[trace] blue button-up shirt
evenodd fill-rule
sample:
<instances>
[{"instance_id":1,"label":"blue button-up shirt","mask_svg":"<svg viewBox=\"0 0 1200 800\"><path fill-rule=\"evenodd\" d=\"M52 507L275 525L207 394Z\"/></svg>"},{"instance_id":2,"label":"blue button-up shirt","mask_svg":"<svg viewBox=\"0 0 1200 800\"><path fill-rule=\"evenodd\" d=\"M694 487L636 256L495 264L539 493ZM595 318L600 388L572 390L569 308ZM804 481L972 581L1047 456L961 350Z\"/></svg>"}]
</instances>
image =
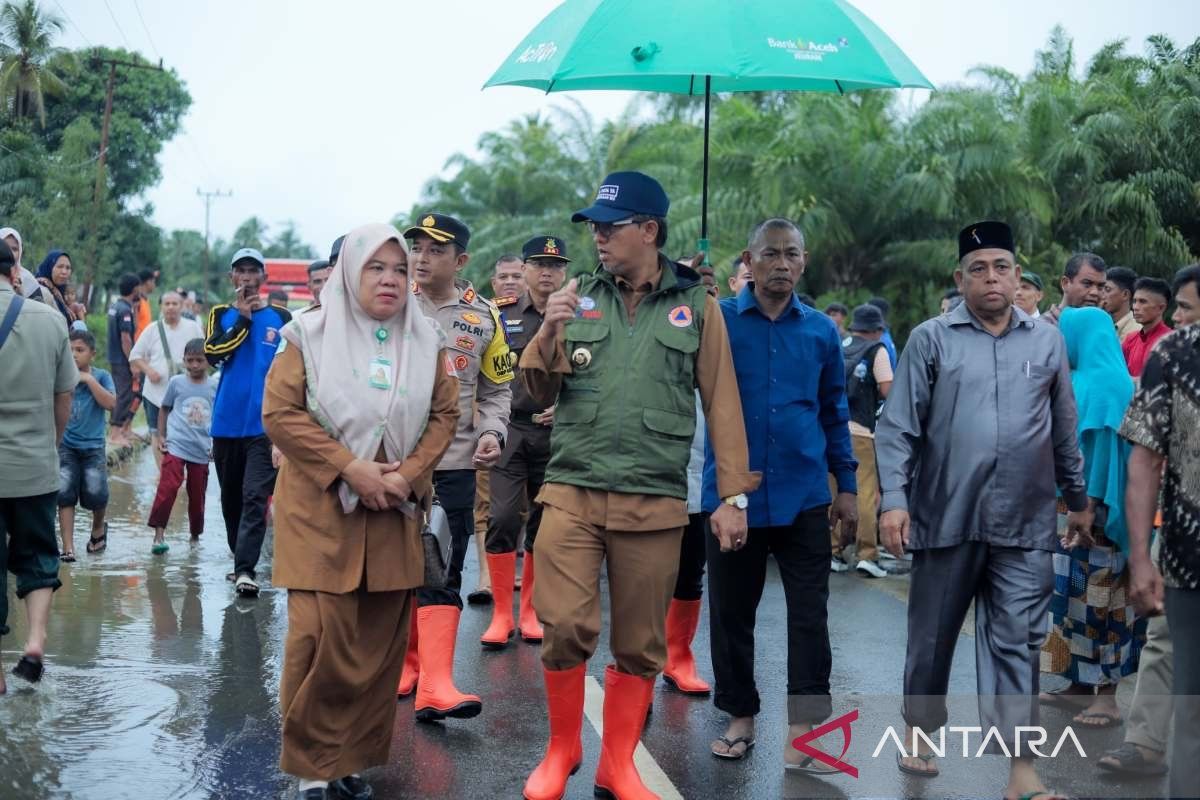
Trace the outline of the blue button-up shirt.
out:
<instances>
[{"instance_id":1,"label":"blue button-up shirt","mask_svg":"<svg viewBox=\"0 0 1200 800\"><path fill-rule=\"evenodd\" d=\"M719 305L727 327L742 404L749 447L751 470L761 471L763 478L760 488L749 496L748 523L750 527L790 526L800 512L831 503L827 474L834 474L839 491L856 493L856 465L849 432L844 363L838 329L831 319L793 297L791 304L775 321L768 318L759 307L750 284L735 297L722 300ZM703 510L713 512L722 500L717 496L715 461L711 445L706 443Z\"/></svg>"}]
</instances>

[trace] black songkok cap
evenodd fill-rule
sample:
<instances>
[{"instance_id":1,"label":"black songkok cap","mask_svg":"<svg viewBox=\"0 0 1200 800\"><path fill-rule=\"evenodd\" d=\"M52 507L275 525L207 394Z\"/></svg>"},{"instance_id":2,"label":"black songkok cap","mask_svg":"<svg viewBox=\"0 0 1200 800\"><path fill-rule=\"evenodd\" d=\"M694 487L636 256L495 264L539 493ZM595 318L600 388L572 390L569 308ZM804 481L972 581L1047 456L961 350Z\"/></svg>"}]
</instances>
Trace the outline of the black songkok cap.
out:
<instances>
[{"instance_id":1,"label":"black songkok cap","mask_svg":"<svg viewBox=\"0 0 1200 800\"><path fill-rule=\"evenodd\" d=\"M965 227L960 233L958 237L960 260L971 252L982 249L993 248L1005 250L1015 254L1015 246L1012 231L1009 225L1003 222L995 221L981 221Z\"/></svg>"},{"instance_id":2,"label":"black songkok cap","mask_svg":"<svg viewBox=\"0 0 1200 800\"><path fill-rule=\"evenodd\" d=\"M344 235L337 237L333 243L328 261L329 266L335 266L339 258L345 237Z\"/></svg>"}]
</instances>

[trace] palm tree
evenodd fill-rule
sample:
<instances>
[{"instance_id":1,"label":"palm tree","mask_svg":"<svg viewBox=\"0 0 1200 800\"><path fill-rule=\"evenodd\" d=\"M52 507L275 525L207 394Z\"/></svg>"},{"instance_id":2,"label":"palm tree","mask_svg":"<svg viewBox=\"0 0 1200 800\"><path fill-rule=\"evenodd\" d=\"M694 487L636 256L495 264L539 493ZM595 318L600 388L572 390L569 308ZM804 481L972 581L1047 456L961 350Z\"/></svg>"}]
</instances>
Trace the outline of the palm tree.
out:
<instances>
[{"instance_id":1,"label":"palm tree","mask_svg":"<svg viewBox=\"0 0 1200 800\"><path fill-rule=\"evenodd\" d=\"M58 74L73 63L73 57L66 49L53 45L54 38L63 32L65 25L61 17L41 10L34 0L24 0L24 3L6 2L0 10L0 100L10 107L14 116L19 118L37 115L41 126L45 125L44 95L56 96L62 94L67 87Z\"/></svg>"}]
</instances>

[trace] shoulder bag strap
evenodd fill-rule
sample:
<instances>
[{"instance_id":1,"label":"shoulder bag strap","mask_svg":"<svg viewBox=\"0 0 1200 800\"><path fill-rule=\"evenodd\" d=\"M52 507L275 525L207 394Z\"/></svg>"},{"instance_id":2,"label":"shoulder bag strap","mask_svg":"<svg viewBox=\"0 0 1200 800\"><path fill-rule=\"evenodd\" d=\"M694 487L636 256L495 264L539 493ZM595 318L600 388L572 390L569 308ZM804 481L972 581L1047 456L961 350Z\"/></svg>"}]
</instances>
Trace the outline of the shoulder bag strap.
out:
<instances>
[{"instance_id":1,"label":"shoulder bag strap","mask_svg":"<svg viewBox=\"0 0 1200 800\"><path fill-rule=\"evenodd\" d=\"M171 353L163 321L159 319L156 325L164 353L167 361L168 369L168 376L172 377L177 373L177 369Z\"/></svg>"},{"instance_id":2,"label":"shoulder bag strap","mask_svg":"<svg viewBox=\"0 0 1200 800\"><path fill-rule=\"evenodd\" d=\"M2 348L15 324L17 317L24 303L24 299L21 295L15 294L13 300L10 304L2 321L0 321L0 348Z\"/></svg>"}]
</instances>

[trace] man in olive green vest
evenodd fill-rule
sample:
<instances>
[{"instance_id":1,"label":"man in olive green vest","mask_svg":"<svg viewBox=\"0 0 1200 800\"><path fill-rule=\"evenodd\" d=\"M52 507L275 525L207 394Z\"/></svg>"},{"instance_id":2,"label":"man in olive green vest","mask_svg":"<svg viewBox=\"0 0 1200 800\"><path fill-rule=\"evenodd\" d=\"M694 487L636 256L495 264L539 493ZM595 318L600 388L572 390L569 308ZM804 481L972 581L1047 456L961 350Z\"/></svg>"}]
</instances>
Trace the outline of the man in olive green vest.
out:
<instances>
[{"instance_id":1,"label":"man in olive green vest","mask_svg":"<svg viewBox=\"0 0 1200 800\"><path fill-rule=\"evenodd\" d=\"M546 483L536 499L545 506L535 554L534 608L545 629L542 656L549 708L550 738L545 757L525 784L526 799L559 798L582 759L581 733L586 663L596 648L601 622L599 575L606 560L611 602L611 648L616 664L606 670L602 751L595 781L597 797L656 798L642 783L632 760L657 676L666 661L665 622L676 579L682 530L688 521L686 470L696 424L695 391L698 387L717 464L719 491L726 502L711 517L711 527L724 549L740 549L746 538L746 493L756 489L760 477L748 471L748 452L739 395L723 317L695 271L675 264L659 252L667 237L668 198L656 180L638 172L620 172L607 176L592 206L575 214L572 221L589 223L601 266L550 296L541 330L521 356L519 376L533 399L543 407L557 404Z\"/></svg>"}]
</instances>

